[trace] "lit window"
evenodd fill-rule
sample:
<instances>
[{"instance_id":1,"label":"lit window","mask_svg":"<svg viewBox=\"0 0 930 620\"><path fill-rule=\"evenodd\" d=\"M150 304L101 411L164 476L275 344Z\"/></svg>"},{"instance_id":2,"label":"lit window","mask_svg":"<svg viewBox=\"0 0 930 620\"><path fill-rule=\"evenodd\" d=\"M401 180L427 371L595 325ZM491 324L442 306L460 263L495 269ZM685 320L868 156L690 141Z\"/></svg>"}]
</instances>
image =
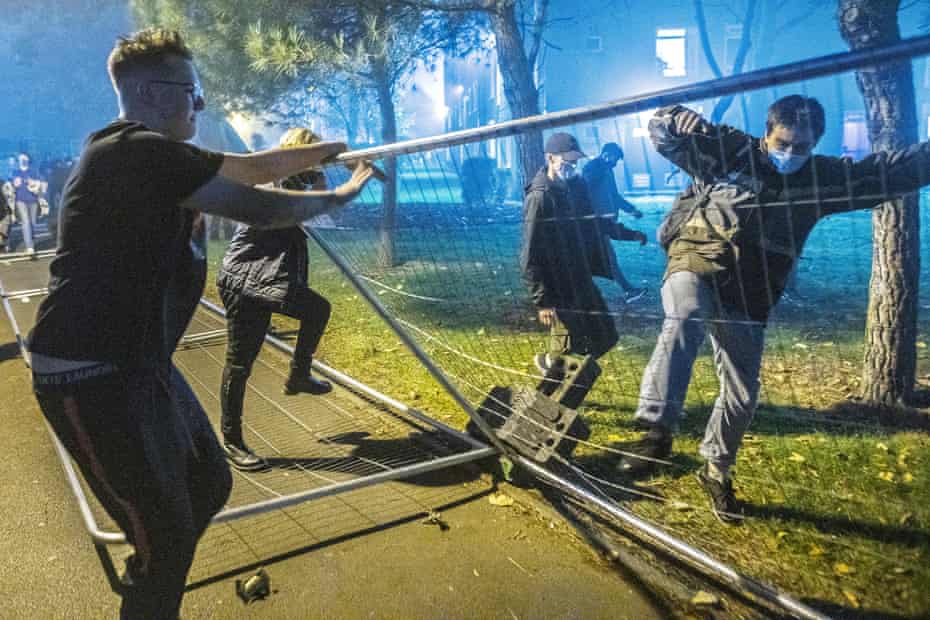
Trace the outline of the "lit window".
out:
<instances>
[{"instance_id":1,"label":"lit window","mask_svg":"<svg viewBox=\"0 0 930 620\"><path fill-rule=\"evenodd\" d=\"M656 57L664 77L681 77L686 76L686 29L658 29L656 36Z\"/></svg>"},{"instance_id":2,"label":"lit window","mask_svg":"<svg viewBox=\"0 0 930 620\"><path fill-rule=\"evenodd\" d=\"M651 189L651 175L644 173L633 173L632 184L634 189Z\"/></svg>"}]
</instances>

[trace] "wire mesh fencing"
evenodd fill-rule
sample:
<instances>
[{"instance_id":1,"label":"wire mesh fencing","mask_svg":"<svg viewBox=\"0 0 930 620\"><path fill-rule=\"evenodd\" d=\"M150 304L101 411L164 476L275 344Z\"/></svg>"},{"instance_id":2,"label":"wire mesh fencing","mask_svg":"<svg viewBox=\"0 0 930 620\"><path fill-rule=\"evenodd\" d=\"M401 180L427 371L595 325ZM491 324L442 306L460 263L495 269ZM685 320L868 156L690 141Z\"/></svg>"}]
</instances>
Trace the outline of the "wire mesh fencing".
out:
<instances>
[{"instance_id":1,"label":"wire mesh fencing","mask_svg":"<svg viewBox=\"0 0 930 620\"><path fill-rule=\"evenodd\" d=\"M598 494L684 539L785 587L821 578L843 599L843 583L856 563L870 565L862 571L927 585L930 515L921 501L928 466L921 438L852 411L859 393L872 259L872 212L883 204L930 183L927 145L894 155L828 151L828 140L798 174L779 174L767 151L765 117L751 118L751 128L706 123L693 135L678 137L675 156L661 146L661 115L653 109L546 129L571 133L589 158L578 163L576 178L566 181L543 169L534 182L550 202L535 224L548 230L536 252L548 273L528 274L527 247L534 232L527 224L527 206L514 137L498 137L471 143L430 144L429 150L397 153L396 210L384 187L372 184L352 206L311 223L314 233L350 266L359 283L371 292L468 401L490 421L527 415L494 388L545 392L551 367L560 354L596 357L600 372L577 408L585 429L570 429L559 439L573 450L554 450L549 465L574 473ZM346 345L352 338L374 342L355 371L389 393L421 384L402 378L408 371L399 343L379 322L362 319L347 307L323 344L323 355L356 364ZM749 515L748 527L739 535L721 529L691 473L700 466L699 453L735 460L735 479ZM681 409L673 452L653 461L661 467L649 477L629 476L619 466L639 434L634 415L654 402L661 408ZM619 145L627 156L608 173L626 200L619 211L585 185L586 170L609 142ZM682 224L704 230L715 247L657 242L657 230L671 211L688 199L699 206ZM314 249L310 283L350 303L357 299ZM660 374L648 366L689 340L696 341L693 368ZM756 110L790 94L824 91L823 77L792 86L751 93ZM437 391L406 394L462 426L468 419ZM919 382L926 371L927 292L920 292L916 340ZM702 283L684 293L670 289L670 258L685 261L678 273L696 274ZM540 309L551 307L574 342L541 323ZM616 239L616 222L646 235L646 244ZM713 311L682 310L697 286ZM919 240L921 282L928 274L929 239ZM727 401L734 386L752 390L758 376L758 393ZM680 403L669 394L668 382L685 381ZM347 178L344 168L327 168L331 186ZM557 294L532 298L540 279ZM697 112L713 109L708 99L686 104ZM902 608L920 609L921 602L899 601ZM921 213L930 197L924 191L918 197ZM511 443L539 441L514 434ZM753 348L764 349L753 369ZM749 348L748 361L732 354ZM606 338L606 350L598 351L598 337ZM714 437L729 428L736 437ZM827 109L827 123L840 124ZM616 265L602 265L611 254Z\"/></svg>"}]
</instances>

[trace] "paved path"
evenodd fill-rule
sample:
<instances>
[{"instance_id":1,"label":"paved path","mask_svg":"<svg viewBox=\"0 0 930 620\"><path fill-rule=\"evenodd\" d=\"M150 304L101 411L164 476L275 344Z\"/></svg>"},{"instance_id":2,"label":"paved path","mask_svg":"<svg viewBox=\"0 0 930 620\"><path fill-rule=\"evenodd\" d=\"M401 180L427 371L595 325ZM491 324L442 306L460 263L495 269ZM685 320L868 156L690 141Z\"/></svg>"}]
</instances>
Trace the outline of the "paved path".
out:
<instances>
[{"instance_id":1,"label":"paved path","mask_svg":"<svg viewBox=\"0 0 930 620\"><path fill-rule=\"evenodd\" d=\"M634 589L568 533L567 527L525 506L494 507L487 500L492 488L463 467L408 482L383 485L212 528L197 555L183 609L184 619L295 618L626 618L647 619L660 617L646 593ZM119 599L110 591L98 558L84 528L30 389L28 370L21 361L9 323L0 316L0 415L6 432L0 433L0 469L5 477L0 489L0 618L116 618ZM245 607L235 596L235 580L250 575L259 559L271 577L273 593L268 599ZM448 529L422 523L422 509L438 509Z\"/></svg>"}]
</instances>

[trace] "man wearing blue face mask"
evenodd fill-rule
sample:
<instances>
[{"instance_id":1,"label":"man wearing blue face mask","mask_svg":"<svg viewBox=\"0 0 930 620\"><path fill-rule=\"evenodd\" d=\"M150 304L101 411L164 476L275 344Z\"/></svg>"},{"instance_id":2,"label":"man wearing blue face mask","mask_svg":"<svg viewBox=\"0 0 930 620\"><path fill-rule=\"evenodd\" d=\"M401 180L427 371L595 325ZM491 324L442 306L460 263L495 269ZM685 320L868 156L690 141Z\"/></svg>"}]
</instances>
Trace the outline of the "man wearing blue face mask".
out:
<instances>
[{"instance_id":1,"label":"man wearing blue face mask","mask_svg":"<svg viewBox=\"0 0 930 620\"><path fill-rule=\"evenodd\" d=\"M550 136L545 145L546 164L525 188L523 238L520 260L523 277L537 310L540 323L551 330L548 352L538 354L533 361L543 375L556 357L565 354L592 355L597 359L610 350L619 338L603 297L593 281L594 276L611 277L610 261L603 240L605 236L618 240L635 240L644 245L646 237L643 233L628 229L613 218L596 217L594 212L586 183L577 172L577 161L585 157L575 137L561 131Z\"/></svg>"},{"instance_id":2,"label":"man wearing blue face mask","mask_svg":"<svg viewBox=\"0 0 930 620\"><path fill-rule=\"evenodd\" d=\"M837 213L873 207L930 183L930 142L897 151L874 153L860 161L811 154L825 130L824 109L815 99L794 95L778 100L769 107L764 138L759 139L730 127L713 125L691 110L680 106L658 109L648 128L657 151L690 175L694 183L682 192L656 234L669 259L661 294L666 319L642 380L636 419L647 433L620 462L619 469L628 474L644 473L669 455L699 346L709 331L720 388L699 452L707 462L697 475L719 520L730 524L743 518L741 505L735 497L729 471L757 404L765 325L770 311L781 297L790 274L812 229L821 218Z\"/></svg>"}]
</instances>

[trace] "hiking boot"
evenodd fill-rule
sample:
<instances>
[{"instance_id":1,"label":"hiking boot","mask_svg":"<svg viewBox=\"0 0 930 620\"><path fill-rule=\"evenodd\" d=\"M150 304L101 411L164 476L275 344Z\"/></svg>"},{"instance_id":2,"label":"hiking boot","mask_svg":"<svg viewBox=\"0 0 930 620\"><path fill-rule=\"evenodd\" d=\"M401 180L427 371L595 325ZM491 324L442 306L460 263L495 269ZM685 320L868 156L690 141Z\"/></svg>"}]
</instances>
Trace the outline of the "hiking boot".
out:
<instances>
[{"instance_id":1,"label":"hiking boot","mask_svg":"<svg viewBox=\"0 0 930 620\"><path fill-rule=\"evenodd\" d=\"M706 463L696 474L701 485L710 498L712 511L718 520L722 523L730 525L737 525L742 523L745 518L742 503L736 499L733 489L732 479L728 477L722 483L708 473L708 467Z\"/></svg>"},{"instance_id":2,"label":"hiking boot","mask_svg":"<svg viewBox=\"0 0 930 620\"><path fill-rule=\"evenodd\" d=\"M316 378L309 374L297 375L292 373L284 387L284 392L287 396L299 393L306 393L316 395L327 394L333 390L331 383L325 380Z\"/></svg>"},{"instance_id":3,"label":"hiking boot","mask_svg":"<svg viewBox=\"0 0 930 620\"><path fill-rule=\"evenodd\" d=\"M544 377L552 365L552 357L547 353L537 353L534 357L533 361L535 366Z\"/></svg>"},{"instance_id":4,"label":"hiking boot","mask_svg":"<svg viewBox=\"0 0 930 620\"><path fill-rule=\"evenodd\" d=\"M635 442L626 449L617 467L618 471L625 474L635 476L651 473L660 464L658 460L667 458L670 454L673 440L672 433L662 425L650 425L643 438Z\"/></svg>"},{"instance_id":5,"label":"hiking boot","mask_svg":"<svg viewBox=\"0 0 930 620\"><path fill-rule=\"evenodd\" d=\"M647 294L648 290L647 288L631 288L625 292L624 297L624 301L627 303L633 303L643 298Z\"/></svg>"},{"instance_id":6,"label":"hiking boot","mask_svg":"<svg viewBox=\"0 0 930 620\"><path fill-rule=\"evenodd\" d=\"M232 466L241 471L255 471L263 469L268 465L264 459L258 456L242 441L237 443L224 441L222 447L227 459Z\"/></svg>"}]
</instances>

